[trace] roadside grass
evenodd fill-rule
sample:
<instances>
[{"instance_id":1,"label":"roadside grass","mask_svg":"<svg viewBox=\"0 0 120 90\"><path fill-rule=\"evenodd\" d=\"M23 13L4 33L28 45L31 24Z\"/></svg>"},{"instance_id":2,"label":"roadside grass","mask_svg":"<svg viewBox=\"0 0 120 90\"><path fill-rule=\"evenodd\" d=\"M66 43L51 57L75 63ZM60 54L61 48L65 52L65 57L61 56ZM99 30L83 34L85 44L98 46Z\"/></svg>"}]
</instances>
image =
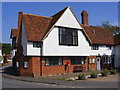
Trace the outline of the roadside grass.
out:
<instances>
[{"instance_id":1,"label":"roadside grass","mask_svg":"<svg viewBox=\"0 0 120 90\"><path fill-rule=\"evenodd\" d=\"M41 78L51 79L60 80L65 80L68 78L74 78L78 76L80 74L90 75L92 72L93 74L93 72L98 74L101 73L102 70L97 70L95 71L88 71L84 72L70 73L63 74L55 75L48 76L40 77ZM73 81L71 80L66 80L68 81Z\"/></svg>"}]
</instances>

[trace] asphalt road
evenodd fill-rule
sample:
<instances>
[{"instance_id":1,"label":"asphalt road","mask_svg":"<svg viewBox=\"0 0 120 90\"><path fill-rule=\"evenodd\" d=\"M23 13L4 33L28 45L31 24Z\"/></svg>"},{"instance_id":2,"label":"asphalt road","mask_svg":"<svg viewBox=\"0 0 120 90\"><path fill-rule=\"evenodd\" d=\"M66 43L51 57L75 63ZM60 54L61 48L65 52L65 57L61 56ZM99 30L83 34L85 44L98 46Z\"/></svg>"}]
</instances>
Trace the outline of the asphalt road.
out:
<instances>
[{"instance_id":1,"label":"asphalt road","mask_svg":"<svg viewBox=\"0 0 120 90\"><path fill-rule=\"evenodd\" d=\"M6 78L3 77L2 80L2 88L72 88L72 86L63 86L59 85L47 84L37 83L29 82L14 80Z\"/></svg>"},{"instance_id":2,"label":"asphalt road","mask_svg":"<svg viewBox=\"0 0 120 90\"><path fill-rule=\"evenodd\" d=\"M5 78L3 76L2 81L2 88L118 88L118 82L82 82L81 85L77 86L79 85L71 86L60 85L48 84L39 83L29 82L21 81Z\"/></svg>"},{"instance_id":3,"label":"asphalt road","mask_svg":"<svg viewBox=\"0 0 120 90\"><path fill-rule=\"evenodd\" d=\"M0 74L0 80L2 77L2 88L118 88L118 78L115 78L119 76L114 77L110 76L106 78L100 78L93 80L88 81L90 80L83 81L85 82L79 81L81 82L77 81L79 82L74 82L74 86L59 85L52 84L38 83L32 82L28 82L16 80L5 78L1 76L1 73ZM2 72L2 71L0 68L0 72ZM73 83L72 81L71 83Z\"/></svg>"}]
</instances>

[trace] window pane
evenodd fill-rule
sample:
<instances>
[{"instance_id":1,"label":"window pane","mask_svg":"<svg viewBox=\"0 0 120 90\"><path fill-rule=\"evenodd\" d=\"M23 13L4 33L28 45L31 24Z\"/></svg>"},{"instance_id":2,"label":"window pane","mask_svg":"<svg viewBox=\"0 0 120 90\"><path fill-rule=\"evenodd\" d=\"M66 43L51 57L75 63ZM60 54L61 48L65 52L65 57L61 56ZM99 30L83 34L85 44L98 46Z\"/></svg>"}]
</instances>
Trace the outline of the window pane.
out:
<instances>
[{"instance_id":1,"label":"window pane","mask_svg":"<svg viewBox=\"0 0 120 90\"><path fill-rule=\"evenodd\" d=\"M85 58L83 57L71 57L71 64L86 64L84 63L85 61L84 62Z\"/></svg>"},{"instance_id":2,"label":"window pane","mask_svg":"<svg viewBox=\"0 0 120 90\"><path fill-rule=\"evenodd\" d=\"M24 68L28 68L28 61L24 61Z\"/></svg>"},{"instance_id":3,"label":"window pane","mask_svg":"<svg viewBox=\"0 0 120 90\"><path fill-rule=\"evenodd\" d=\"M62 65L62 57L47 57L46 60L46 65Z\"/></svg>"},{"instance_id":4,"label":"window pane","mask_svg":"<svg viewBox=\"0 0 120 90\"><path fill-rule=\"evenodd\" d=\"M78 35L78 31L76 30L74 30L70 28L60 28L59 31L59 41L60 39L59 43L65 45L77 45L78 41L77 37L78 37L77 33Z\"/></svg>"}]
</instances>

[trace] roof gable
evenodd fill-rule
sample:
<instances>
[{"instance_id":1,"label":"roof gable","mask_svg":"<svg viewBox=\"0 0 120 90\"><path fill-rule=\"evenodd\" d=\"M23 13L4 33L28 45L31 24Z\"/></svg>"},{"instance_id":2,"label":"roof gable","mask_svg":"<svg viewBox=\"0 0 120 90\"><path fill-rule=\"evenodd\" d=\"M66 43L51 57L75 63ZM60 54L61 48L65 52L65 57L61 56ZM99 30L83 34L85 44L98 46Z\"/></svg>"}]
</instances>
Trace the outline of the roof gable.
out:
<instances>
[{"instance_id":1,"label":"roof gable","mask_svg":"<svg viewBox=\"0 0 120 90\"><path fill-rule=\"evenodd\" d=\"M78 21L74 14L70 8L71 7L67 7L67 8L63 14L62 16L61 14L61 16L57 22L56 22L55 26L60 26L73 28L82 29L79 22Z\"/></svg>"}]
</instances>

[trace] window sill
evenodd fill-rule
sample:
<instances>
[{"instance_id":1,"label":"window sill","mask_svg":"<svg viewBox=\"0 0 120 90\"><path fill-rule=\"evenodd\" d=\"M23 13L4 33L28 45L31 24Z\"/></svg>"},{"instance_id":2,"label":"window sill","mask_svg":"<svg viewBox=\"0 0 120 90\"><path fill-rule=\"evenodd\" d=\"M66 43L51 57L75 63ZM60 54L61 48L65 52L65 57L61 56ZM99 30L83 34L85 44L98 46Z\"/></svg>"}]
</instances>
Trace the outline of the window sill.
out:
<instances>
[{"instance_id":1,"label":"window sill","mask_svg":"<svg viewBox=\"0 0 120 90\"><path fill-rule=\"evenodd\" d=\"M58 44L61 46L79 46L77 45L72 45L62 44Z\"/></svg>"},{"instance_id":2,"label":"window sill","mask_svg":"<svg viewBox=\"0 0 120 90\"><path fill-rule=\"evenodd\" d=\"M105 64L112 64L110 63L102 63Z\"/></svg>"},{"instance_id":3,"label":"window sill","mask_svg":"<svg viewBox=\"0 0 120 90\"><path fill-rule=\"evenodd\" d=\"M64 66L62 65L44 65L47 66Z\"/></svg>"},{"instance_id":4,"label":"window sill","mask_svg":"<svg viewBox=\"0 0 120 90\"><path fill-rule=\"evenodd\" d=\"M73 65L85 65L83 64L70 64Z\"/></svg>"},{"instance_id":5,"label":"window sill","mask_svg":"<svg viewBox=\"0 0 120 90\"><path fill-rule=\"evenodd\" d=\"M94 63L88 63L91 64L96 64Z\"/></svg>"}]
</instances>

